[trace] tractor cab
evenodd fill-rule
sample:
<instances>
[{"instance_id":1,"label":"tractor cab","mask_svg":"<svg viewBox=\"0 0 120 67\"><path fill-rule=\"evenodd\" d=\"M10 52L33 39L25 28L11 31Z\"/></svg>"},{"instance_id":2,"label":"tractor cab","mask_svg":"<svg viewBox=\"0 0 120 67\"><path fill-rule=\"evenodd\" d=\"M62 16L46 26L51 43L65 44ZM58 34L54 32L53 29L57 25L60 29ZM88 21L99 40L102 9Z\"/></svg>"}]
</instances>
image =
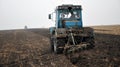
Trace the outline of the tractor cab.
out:
<instances>
[{"instance_id":1,"label":"tractor cab","mask_svg":"<svg viewBox=\"0 0 120 67\"><path fill-rule=\"evenodd\" d=\"M56 28L81 28L82 26L82 17L81 10L82 10L80 5L73 5L75 6L71 5L60 5L62 6L58 6L55 11L56 15Z\"/></svg>"}]
</instances>

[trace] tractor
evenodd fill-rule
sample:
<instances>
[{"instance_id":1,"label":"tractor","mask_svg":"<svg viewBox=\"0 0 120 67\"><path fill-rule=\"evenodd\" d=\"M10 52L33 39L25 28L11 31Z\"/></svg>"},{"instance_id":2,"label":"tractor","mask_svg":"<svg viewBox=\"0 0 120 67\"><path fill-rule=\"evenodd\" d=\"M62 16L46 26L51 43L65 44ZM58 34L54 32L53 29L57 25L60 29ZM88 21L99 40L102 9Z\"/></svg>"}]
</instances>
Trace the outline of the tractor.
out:
<instances>
[{"instance_id":1,"label":"tractor","mask_svg":"<svg viewBox=\"0 0 120 67\"><path fill-rule=\"evenodd\" d=\"M78 51L85 50L91 48L95 47L94 46L94 32L93 34L94 30L92 28L88 27L83 27L82 16L82 9L81 5L72 5L70 4L66 5L62 4L64 5L57 6L54 12L55 13L55 17L53 17L53 13L52 13L48 15L49 19L51 19L55 18L55 27L50 27L49 29L50 33L50 37L51 49L55 54L59 54L63 53L67 54L75 52L80 52Z\"/></svg>"}]
</instances>

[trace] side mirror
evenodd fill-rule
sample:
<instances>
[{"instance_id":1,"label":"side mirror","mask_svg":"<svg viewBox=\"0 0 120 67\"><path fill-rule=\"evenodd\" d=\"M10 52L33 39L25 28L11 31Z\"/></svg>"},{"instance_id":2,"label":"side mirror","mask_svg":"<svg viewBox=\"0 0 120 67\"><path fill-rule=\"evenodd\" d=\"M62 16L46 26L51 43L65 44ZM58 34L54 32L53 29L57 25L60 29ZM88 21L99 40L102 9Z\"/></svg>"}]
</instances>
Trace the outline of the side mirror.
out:
<instances>
[{"instance_id":1,"label":"side mirror","mask_svg":"<svg viewBox=\"0 0 120 67\"><path fill-rule=\"evenodd\" d=\"M48 18L51 19L51 14L49 14Z\"/></svg>"}]
</instances>

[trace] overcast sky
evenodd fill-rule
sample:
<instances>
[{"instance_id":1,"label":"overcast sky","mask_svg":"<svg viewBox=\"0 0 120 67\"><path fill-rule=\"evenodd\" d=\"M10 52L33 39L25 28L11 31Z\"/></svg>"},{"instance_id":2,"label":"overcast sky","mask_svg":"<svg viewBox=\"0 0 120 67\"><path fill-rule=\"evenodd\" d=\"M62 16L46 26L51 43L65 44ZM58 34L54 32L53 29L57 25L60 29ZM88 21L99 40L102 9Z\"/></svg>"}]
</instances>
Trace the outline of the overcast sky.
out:
<instances>
[{"instance_id":1,"label":"overcast sky","mask_svg":"<svg viewBox=\"0 0 120 67\"><path fill-rule=\"evenodd\" d=\"M120 0L0 0L0 30L9 29L19 29L24 28L25 24L26 26L27 24L28 28L43 28L41 27L47 28L51 26L54 26L55 23L52 21L48 19L48 14L53 12L56 6L63 4L73 4L82 5L83 11L82 10L83 16L83 22L84 26L99 25L105 25L120 24Z\"/></svg>"}]
</instances>

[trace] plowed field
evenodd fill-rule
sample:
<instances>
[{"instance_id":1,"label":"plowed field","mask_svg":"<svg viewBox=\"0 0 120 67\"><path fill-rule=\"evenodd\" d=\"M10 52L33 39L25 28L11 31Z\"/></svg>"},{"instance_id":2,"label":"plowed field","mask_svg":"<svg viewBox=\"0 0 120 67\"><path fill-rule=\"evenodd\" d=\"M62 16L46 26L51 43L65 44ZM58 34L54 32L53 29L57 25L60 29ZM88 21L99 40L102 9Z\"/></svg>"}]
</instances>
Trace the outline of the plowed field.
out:
<instances>
[{"instance_id":1,"label":"plowed field","mask_svg":"<svg viewBox=\"0 0 120 67\"><path fill-rule=\"evenodd\" d=\"M78 61L76 64L72 64L69 60L70 59L67 59L65 55L61 54L55 55L57 54L52 53L50 49L49 34L49 30L47 29L31 29L23 30L25 29L13 30L8 30L0 31L0 67L120 67L120 25L115 25L113 26L93 26L95 34L95 46L93 49L87 50L80 52L79 51L79 56Z\"/></svg>"}]
</instances>

